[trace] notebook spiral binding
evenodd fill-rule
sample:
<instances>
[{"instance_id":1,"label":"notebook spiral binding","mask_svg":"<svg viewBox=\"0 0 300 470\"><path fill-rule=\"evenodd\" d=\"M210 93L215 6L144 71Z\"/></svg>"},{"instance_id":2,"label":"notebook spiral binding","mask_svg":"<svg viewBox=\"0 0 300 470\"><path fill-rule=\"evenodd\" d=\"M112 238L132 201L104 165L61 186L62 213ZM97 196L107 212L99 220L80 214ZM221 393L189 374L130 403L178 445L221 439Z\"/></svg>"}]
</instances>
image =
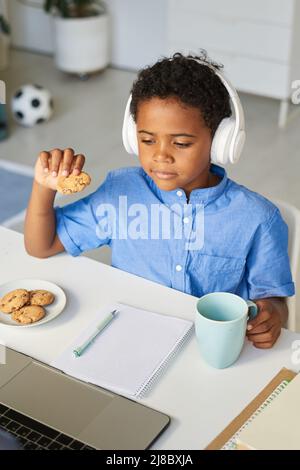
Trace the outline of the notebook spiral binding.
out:
<instances>
[{"instance_id":1,"label":"notebook spiral binding","mask_svg":"<svg viewBox=\"0 0 300 470\"><path fill-rule=\"evenodd\" d=\"M145 397L147 394L157 381L163 372L170 364L170 363L180 351L184 344L191 336L194 330L194 325L192 325L186 332L179 341L174 344L174 346L168 354L154 371L153 375L151 376L150 380L145 381L139 388L136 393L136 397L141 398Z\"/></svg>"},{"instance_id":2,"label":"notebook spiral binding","mask_svg":"<svg viewBox=\"0 0 300 470\"><path fill-rule=\"evenodd\" d=\"M241 431L245 429L267 406L280 394L289 383L289 381L285 380L278 385L278 386L259 407L250 417L236 433L228 440L220 450L235 450L236 448L236 440L238 437Z\"/></svg>"}]
</instances>

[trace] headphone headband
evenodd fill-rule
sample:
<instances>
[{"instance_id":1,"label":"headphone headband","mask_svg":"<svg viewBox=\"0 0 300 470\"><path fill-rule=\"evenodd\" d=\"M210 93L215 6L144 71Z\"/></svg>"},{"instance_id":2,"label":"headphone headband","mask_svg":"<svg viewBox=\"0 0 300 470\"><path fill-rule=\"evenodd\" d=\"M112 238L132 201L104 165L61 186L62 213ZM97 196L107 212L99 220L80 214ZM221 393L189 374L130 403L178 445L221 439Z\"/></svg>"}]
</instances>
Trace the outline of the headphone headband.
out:
<instances>
[{"instance_id":1,"label":"headphone headband","mask_svg":"<svg viewBox=\"0 0 300 470\"><path fill-rule=\"evenodd\" d=\"M235 117L235 126L233 132L231 144L230 153L234 152L234 143L240 131L245 132L245 121L243 108L241 104L240 99L237 92L235 88L227 78L216 68L214 66L199 59L190 59L197 62L202 65L209 67L219 78L227 90L231 99L233 106Z\"/></svg>"},{"instance_id":2,"label":"headphone headband","mask_svg":"<svg viewBox=\"0 0 300 470\"><path fill-rule=\"evenodd\" d=\"M215 133L212 144L211 153L211 162L225 164L229 162L234 164L239 160L245 141L245 122L243 108L236 90L227 78L217 69L214 66L199 59L189 59L197 62L210 68L219 78L227 90L232 104L231 108L234 113L234 117L224 118L219 125ZM130 112L131 94L126 105L122 133L123 141L126 151L133 154L138 154L138 145L136 129L136 125Z\"/></svg>"}]
</instances>

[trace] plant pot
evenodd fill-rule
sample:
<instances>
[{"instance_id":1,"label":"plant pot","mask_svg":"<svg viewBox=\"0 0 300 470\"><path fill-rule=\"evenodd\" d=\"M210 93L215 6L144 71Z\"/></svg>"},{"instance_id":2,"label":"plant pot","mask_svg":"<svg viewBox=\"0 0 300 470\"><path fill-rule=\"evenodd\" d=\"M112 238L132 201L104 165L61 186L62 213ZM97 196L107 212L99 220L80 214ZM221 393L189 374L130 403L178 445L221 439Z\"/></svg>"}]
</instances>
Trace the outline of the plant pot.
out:
<instances>
[{"instance_id":1,"label":"plant pot","mask_svg":"<svg viewBox=\"0 0 300 470\"><path fill-rule=\"evenodd\" d=\"M0 70L4 70L8 66L9 54L9 39L7 35L0 33Z\"/></svg>"},{"instance_id":2,"label":"plant pot","mask_svg":"<svg viewBox=\"0 0 300 470\"><path fill-rule=\"evenodd\" d=\"M65 72L80 74L84 75L90 73L103 69L107 66L109 61L108 54L108 14L101 15L85 18L70 18L66 19L59 17L54 17L55 49L55 61L58 68Z\"/></svg>"}]
</instances>

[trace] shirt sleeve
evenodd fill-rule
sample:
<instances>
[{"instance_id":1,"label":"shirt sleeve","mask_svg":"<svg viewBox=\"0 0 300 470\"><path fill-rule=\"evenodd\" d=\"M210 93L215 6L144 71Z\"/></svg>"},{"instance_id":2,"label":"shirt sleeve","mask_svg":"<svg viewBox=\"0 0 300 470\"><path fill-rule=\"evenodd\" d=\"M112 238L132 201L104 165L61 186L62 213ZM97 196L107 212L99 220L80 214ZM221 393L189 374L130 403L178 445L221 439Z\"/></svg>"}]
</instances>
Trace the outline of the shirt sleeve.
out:
<instances>
[{"instance_id":1,"label":"shirt sleeve","mask_svg":"<svg viewBox=\"0 0 300 470\"><path fill-rule=\"evenodd\" d=\"M247 279L249 295L250 299L256 299L270 297L283 297L295 295L295 290L290 268L288 252L288 228L285 222L284 222L278 209L276 208L269 221L260 225L256 231L252 245L247 258L246 268L248 273Z\"/></svg>"},{"instance_id":2,"label":"shirt sleeve","mask_svg":"<svg viewBox=\"0 0 300 470\"><path fill-rule=\"evenodd\" d=\"M55 207L56 225L56 232L66 251L73 256L77 256L81 253L110 243L111 239L110 212L107 208L112 207L110 191L110 177L108 173L107 178L99 188L93 193L84 198L62 207Z\"/></svg>"}]
</instances>

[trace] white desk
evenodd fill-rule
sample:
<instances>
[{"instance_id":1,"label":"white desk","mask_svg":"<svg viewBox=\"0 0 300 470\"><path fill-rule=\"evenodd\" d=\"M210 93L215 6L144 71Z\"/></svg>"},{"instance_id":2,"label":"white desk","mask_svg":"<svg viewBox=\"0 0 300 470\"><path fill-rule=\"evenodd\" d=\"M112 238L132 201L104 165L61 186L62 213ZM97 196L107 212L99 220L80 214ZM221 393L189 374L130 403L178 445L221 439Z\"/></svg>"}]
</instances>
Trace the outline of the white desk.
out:
<instances>
[{"instance_id":1,"label":"white desk","mask_svg":"<svg viewBox=\"0 0 300 470\"><path fill-rule=\"evenodd\" d=\"M4 342L7 346L47 363L54 359L79 332L87 325L99 306L109 302L119 301L139 307L185 318L193 319L196 299L190 296L97 262L84 257L74 258L64 253L49 259L35 259L26 254L23 244L23 235L0 227L0 284L17 279L28 278L45 279L56 283L64 289L67 295L68 301L65 311L57 319L35 328L17 329L0 326L0 341ZM195 337L193 337L145 399L140 402L170 415L172 419L170 426L155 443L154 449L202 449L223 429L278 371L283 365L298 371L300 364L291 364L292 349L291 344L296 339L300 339L300 335L283 330L280 338L272 350L257 350L247 341L241 356L235 365L225 370L216 370L206 365L202 360L198 351Z\"/></svg>"}]
</instances>

